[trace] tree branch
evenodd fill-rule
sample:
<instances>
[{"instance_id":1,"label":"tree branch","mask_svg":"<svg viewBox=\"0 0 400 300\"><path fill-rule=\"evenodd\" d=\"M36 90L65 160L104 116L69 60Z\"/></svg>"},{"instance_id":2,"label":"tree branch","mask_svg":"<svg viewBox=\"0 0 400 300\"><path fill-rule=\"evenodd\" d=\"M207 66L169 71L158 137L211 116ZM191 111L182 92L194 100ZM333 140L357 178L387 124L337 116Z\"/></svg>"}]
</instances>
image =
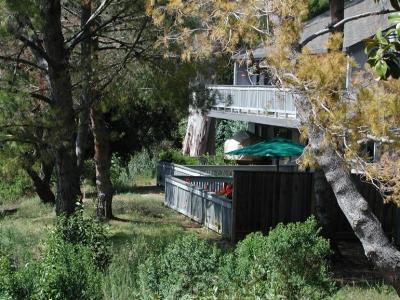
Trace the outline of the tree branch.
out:
<instances>
[{"instance_id":1,"label":"tree branch","mask_svg":"<svg viewBox=\"0 0 400 300\"><path fill-rule=\"evenodd\" d=\"M19 58L15 58L7 56L1 56L0 54L0 60L8 61L12 61L12 62L24 64L38 69L42 71L47 73L48 70L43 67L42 67L35 63L24 59Z\"/></svg>"},{"instance_id":2,"label":"tree branch","mask_svg":"<svg viewBox=\"0 0 400 300\"><path fill-rule=\"evenodd\" d=\"M52 104L52 100L49 98L43 95L36 93L33 92L29 94L34 98L45 102L49 104Z\"/></svg>"},{"instance_id":3,"label":"tree branch","mask_svg":"<svg viewBox=\"0 0 400 300\"><path fill-rule=\"evenodd\" d=\"M372 16L387 14L396 12L396 10L393 10L387 9L385 10L377 11L373 12L369 12L356 15L346 18L334 24L329 25L325 28L312 34L305 39L299 44L299 48L301 49L310 42L316 38L327 33L333 32L334 31L338 28L351 21L367 17Z\"/></svg>"}]
</instances>

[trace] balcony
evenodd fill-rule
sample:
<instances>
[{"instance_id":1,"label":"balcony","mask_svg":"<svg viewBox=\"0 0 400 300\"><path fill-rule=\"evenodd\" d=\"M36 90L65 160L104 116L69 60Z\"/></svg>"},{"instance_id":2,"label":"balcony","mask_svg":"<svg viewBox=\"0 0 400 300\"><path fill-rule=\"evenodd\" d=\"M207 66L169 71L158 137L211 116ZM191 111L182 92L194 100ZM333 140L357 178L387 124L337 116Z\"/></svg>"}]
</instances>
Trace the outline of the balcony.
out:
<instances>
[{"instance_id":1,"label":"balcony","mask_svg":"<svg viewBox=\"0 0 400 300\"><path fill-rule=\"evenodd\" d=\"M215 92L215 103L211 108L208 115L215 118L251 122L269 125L293 128L297 128L299 124L296 109L294 102L295 93L286 89L281 89L270 86L233 86L218 85L214 86L208 86L209 89Z\"/></svg>"}]
</instances>

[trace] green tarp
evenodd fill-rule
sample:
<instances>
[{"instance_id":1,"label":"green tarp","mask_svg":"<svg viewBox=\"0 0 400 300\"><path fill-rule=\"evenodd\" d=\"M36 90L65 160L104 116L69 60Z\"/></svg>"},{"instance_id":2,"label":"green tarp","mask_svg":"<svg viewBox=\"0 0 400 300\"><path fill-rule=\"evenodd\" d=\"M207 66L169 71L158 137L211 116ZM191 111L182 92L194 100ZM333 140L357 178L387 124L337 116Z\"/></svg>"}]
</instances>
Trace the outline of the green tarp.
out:
<instances>
[{"instance_id":1,"label":"green tarp","mask_svg":"<svg viewBox=\"0 0 400 300\"><path fill-rule=\"evenodd\" d=\"M231 155L258 156L283 157L298 156L302 154L305 148L303 145L295 143L287 139L281 138L274 138L270 140L262 142L252 145L236 150L225 153Z\"/></svg>"}]
</instances>

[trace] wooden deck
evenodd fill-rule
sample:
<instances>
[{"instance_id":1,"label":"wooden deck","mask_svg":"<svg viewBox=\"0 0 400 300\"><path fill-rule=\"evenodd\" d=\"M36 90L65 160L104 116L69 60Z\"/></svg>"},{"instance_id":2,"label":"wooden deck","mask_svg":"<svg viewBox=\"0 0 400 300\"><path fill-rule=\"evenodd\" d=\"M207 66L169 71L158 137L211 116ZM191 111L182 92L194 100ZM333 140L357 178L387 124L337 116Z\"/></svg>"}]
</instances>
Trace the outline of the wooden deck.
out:
<instances>
[{"instance_id":1,"label":"wooden deck","mask_svg":"<svg viewBox=\"0 0 400 300\"><path fill-rule=\"evenodd\" d=\"M207 87L214 93L215 103L211 108L209 112L210 117L253 122L262 124L280 126L292 128L297 128L299 124L295 102L295 97L299 96L292 91L271 86L213 85Z\"/></svg>"}]
</instances>

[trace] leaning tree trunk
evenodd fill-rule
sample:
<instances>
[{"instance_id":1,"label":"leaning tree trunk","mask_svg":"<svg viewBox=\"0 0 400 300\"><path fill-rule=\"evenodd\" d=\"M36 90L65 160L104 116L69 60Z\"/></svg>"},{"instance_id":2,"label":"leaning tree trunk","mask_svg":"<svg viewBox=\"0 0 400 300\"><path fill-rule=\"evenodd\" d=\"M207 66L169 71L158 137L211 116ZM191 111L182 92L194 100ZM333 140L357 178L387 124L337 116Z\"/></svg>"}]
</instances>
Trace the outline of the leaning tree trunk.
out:
<instances>
[{"instance_id":1,"label":"leaning tree trunk","mask_svg":"<svg viewBox=\"0 0 400 300\"><path fill-rule=\"evenodd\" d=\"M61 7L60 0L56 0L50 1L42 0L40 5L41 9L43 29L43 40L49 65L48 72L52 102L51 107L54 142L55 161L57 180L57 191L56 210L57 214L70 214L74 212L75 208L75 204L78 200L80 195L80 187L75 148L75 135L76 127L75 116L73 108L71 76L69 70L69 54L64 45L64 38L62 33L61 20Z\"/></svg>"},{"instance_id":2,"label":"leaning tree trunk","mask_svg":"<svg viewBox=\"0 0 400 300\"><path fill-rule=\"evenodd\" d=\"M33 170L32 166L26 166L25 169L27 173L31 179L33 183L35 191L43 203L55 204L55 195L51 189L51 185L50 181L52 172L54 168L54 162L46 163L42 162L41 169L40 173L38 173L34 170Z\"/></svg>"},{"instance_id":3,"label":"leaning tree trunk","mask_svg":"<svg viewBox=\"0 0 400 300\"><path fill-rule=\"evenodd\" d=\"M82 88L80 97L79 120L76 143L76 151L78 168L81 172L88 141L90 118L90 107L92 100L92 41L90 29L87 29L81 43L81 67L82 73L81 77L82 81ZM81 28L84 28L92 13L92 0L84 0L81 7Z\"/></svg>"},{"instance_id":4,"label":"leaning tree trunk","mask_svg":"<svg viewBox=\"0 0 400 300\"><path fill-rule=\"evenodd\" d=\"M324 145L324 136L322 132L310 123L307 125L309 133L309 142L312 149L317 155L317 160L321 169L324 171L327 181L331 186L340 207L362 245L366 256L379 270L387 281L391 283L400 296L400 252L390 242L386 236L382 227L381 223L373 213L370 208L367 201L360 194L351 178L349 170L344 164L343 159L330 147Z\"/></svg>"},{"instance_id":5,"label":"leaning tree trunk","mask_svg":"<svg viewBox=\"0 0 400 300\"><path fill-rule=\"evenodd\" d=\"M215 119L207 116L203 111L191 108L190 113L188 120L187 131L183 143L183 153L194 157L203 155L207 153L210 154L215 154Z\"/></svg>"},{"instance_id":6,"label":"leaning tree trunk","mask_svg":"<svg viewBox=\"0 0 400 300\"><path fill-rule=\"evenodd\" d=\"M111 180L111 176L110 172L111 166L110 141L110 134L102 112L94 105L92 105L90 117L91 116L92 129L94 140L94 146L95 154L94 158L95 162L96 172L97 202L96 206L97 217L104 219L112 219L112 204L113 192L114 192Z\"/></svg>"}]
</instances>

